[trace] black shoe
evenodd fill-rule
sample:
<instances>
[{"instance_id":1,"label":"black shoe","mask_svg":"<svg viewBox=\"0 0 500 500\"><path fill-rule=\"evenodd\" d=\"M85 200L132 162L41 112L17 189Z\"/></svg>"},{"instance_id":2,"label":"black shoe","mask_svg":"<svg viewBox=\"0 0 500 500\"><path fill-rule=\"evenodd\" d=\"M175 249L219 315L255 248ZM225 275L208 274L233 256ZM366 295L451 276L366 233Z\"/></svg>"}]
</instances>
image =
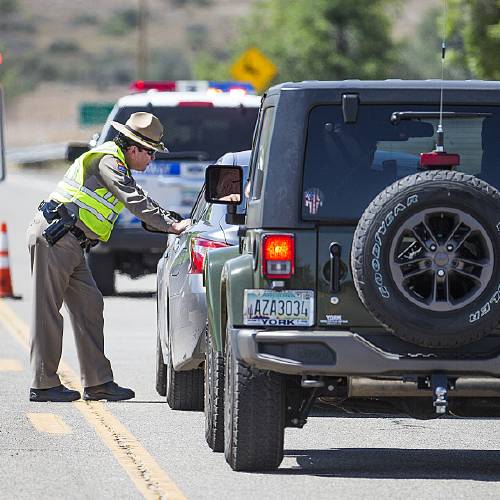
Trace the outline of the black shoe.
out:
<instances>
[{"instance_id":1,"label":"black shoe","mask_svg":"<svg viewBox=\"0 0 500 500\"><path fill-rule=\"evenodd\" d=\"M134 391L130 389L118 386L114 381L112 381L99 385L85 388L83 394L83 400L103 400L114 401L127 400L135 397Z\"/></svg>"},{"instance_id":2,"label":"black shoe","mask_svg":"<svg viewBox=\"0 0 500 500\"><path fill-rule=\"evenodd\" d=\"M29 397L30 401L37 402L69 402L74 401L80 399L81 395L78 391L69 389L62 385L46 389L37 389L31 388Z\"/></svg>"}]
</instances>

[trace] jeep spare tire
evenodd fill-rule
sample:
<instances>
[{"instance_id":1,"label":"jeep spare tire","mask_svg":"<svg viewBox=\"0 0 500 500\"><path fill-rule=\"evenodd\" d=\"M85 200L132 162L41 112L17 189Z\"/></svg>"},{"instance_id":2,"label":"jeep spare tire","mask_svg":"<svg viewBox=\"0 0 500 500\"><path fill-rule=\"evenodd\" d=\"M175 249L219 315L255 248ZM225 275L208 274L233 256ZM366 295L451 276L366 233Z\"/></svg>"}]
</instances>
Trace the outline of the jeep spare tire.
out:
<instances>
[{"instance_id":1,"label":"jeep spare tire","mask_svg":"<svg viewBox=\"0 0 500 500\"><path fill-rule=\"evenodd\" d=\"M388 187L375 198L362 215L354 235L351 258L354 283L362 302L375 318L400 338L417 345L436 348L450 348L471 343L490 333L500 321L500 194L495 188L473 176L454 171L427 171L404 178Z\"/></svg>"}]
</instances>

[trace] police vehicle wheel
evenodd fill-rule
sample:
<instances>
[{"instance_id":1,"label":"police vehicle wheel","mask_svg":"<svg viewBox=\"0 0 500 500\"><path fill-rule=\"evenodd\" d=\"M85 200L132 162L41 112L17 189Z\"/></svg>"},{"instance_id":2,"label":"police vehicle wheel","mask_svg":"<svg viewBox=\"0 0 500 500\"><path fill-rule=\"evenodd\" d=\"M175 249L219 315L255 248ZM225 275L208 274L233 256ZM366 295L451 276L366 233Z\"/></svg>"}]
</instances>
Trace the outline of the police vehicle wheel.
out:
<instances>
[{"instance_id":1,"label":"police vehicle wheel","mask_svg":"<svg viewBox=\"0 0 500 500\"><path fill-rule=\"evenodd\" d=\"M205 436L208 446L215 452L220 452L224 451L224 354L217 351L215 347L207 325L205 332L206 338L206 350L204 367L205 369L205 403L204 407L205 419Z\"/></svg>"},{"instance_id":2,"label":"police vehicle wheel","mask_svg":"<svg viewBox=\"0 0 500 500\"><path fill-rule=\"evenodd\" d=\"M278 468L283 458L285 415L285 387L283 375L250 368L242 364L235 358L228 333L226 340L225 366L224 423L224 445L225 459L232 469L238 471L273 470Z\"/></svg>"},{"instance_id":3,"label":"police vehicle wheel","mask_svg":"<svg viewBox=\"0 0 500 500\"><path fill-rule=\"evenodd\" d=\"M170 352L170 345L167 360L167 373L166 392L167 402L171 408L175 410L194 411L203 411L204 405L204 370L198 369L183 371L175 371L173 367Z\"/></svg>"},{"instance_id":4,"label":"police vehicle wheel","mask_svg":"<svg viewBox=\"0 0 500 500\"><path fill-rule=\"evenodd\" d=\"M101 292L103 296L112 296L115 292L115 267L114 256L110 253L97 253L91 251L87 256L87 261L97 286Z\"/></svg>"},{"instance_id":5,"label":"police vehicle wheel","mask_svg":"<svg viewBox=\"0 0 500 500\"><path fill-rule=\"evenodd\" d=\"M403 178L387 188L374 199L361 218L354 235L351 259L354 283L362 301L373 316L402 339L421 346L447 349L471 343L493 331L500 319L500 194L495 188L473 176L451 171L427 171Z\"/></svg>"}]
</instances>

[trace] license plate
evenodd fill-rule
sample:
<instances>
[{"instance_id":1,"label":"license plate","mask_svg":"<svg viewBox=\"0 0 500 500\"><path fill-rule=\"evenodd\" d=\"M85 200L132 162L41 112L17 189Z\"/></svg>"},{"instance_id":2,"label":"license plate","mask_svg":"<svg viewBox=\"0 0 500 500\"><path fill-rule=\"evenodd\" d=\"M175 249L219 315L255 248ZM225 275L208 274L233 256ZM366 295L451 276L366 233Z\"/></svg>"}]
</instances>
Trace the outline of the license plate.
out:
<instances>
[{"instance_id":1,"label":"license plate","mask_svg":"<svg viewBox=\"0 0 500 500\"><path fill-rule=\"evenodd\" d=\"M314 292L311 290L288 290L284 291L264 290L245 290L244 299L244 325L286 326L310 326L314 324Z\"/></svg>"}]
</instances>

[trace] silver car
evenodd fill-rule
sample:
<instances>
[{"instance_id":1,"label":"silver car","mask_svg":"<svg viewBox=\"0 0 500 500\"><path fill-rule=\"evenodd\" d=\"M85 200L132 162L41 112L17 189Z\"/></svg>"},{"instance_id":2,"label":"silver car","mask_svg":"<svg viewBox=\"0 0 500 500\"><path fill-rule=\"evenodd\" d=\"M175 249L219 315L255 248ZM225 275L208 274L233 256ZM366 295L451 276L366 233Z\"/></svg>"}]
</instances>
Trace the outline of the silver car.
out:
<instances>
[{"instance_id":1,"label":"silver car","mask_svg":"<svg viewBox=\"0 0 500 500\"><path fill-rule=\"evenodd\" d=\"M238 226L226 223L227 205L210 204L206 202L203 187L191 212L192 225L179 236L171 236L167 248L157 266L157 356L156 388L159 395L166 396L170 408L181 410L203 410L204 402L204 374L203 367L205 347L205 331L207 323L207 310L202 271L204 259L209 249L233 246L238 243ZM237 165L243 167L243 174L246 179L250 155L250 150L234 153L228 153L219 159L217 165Z\"/></svg>"}]
</instances>

